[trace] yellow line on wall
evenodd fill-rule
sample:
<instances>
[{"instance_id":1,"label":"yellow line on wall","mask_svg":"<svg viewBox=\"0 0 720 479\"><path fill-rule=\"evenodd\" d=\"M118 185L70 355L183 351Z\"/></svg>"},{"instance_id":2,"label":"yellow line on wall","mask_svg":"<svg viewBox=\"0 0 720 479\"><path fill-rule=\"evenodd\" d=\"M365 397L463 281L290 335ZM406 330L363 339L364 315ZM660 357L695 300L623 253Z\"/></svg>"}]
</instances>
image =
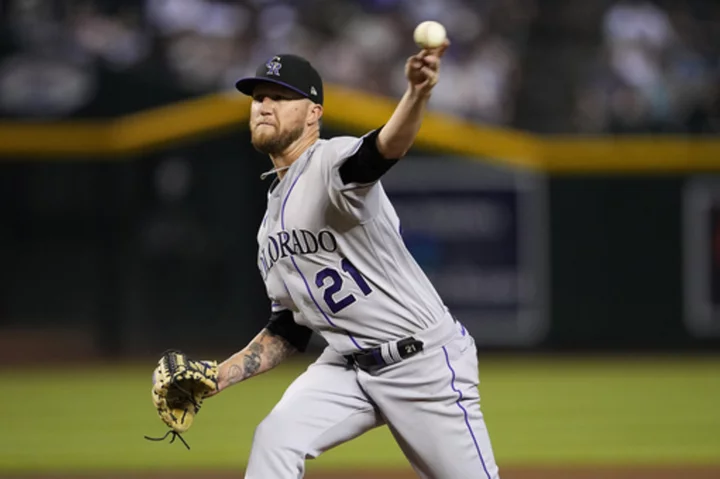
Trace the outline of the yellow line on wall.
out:
<instances>
[{"instance_id":1,"label":"yellow line on wall","mask_svg":"<svg viewBox=\"0 0 720 479\"><path fill-rule=\"evenodd\" d=\"M112 122L71 121L52 123L23 121L25 122L0 122L0 154L10 156L36 156L46 158L62 158L75 155L98 155L108 152L108 148L112 143Z\"/></svg>"},{"instance_id":2,"label":"yellow line on wall","mask_svg":"<svg viewBox=\"0 0 720 479\"><path fill-rule=\"evenodd\" d=\"M249 100L240 95L214 94L127 115L116 119L94 121L24 122L0 122L0 155L44 159L53 158L66 159L70 157L119 158L123 155L154 149L170 143L186 142L211 132L216 132L225 128L240 127L248 118Z\"/></svg>"},{"instance_id":3,"label":"yellow line on wall","mask_svg":"<svg viewBox=\"0 0 720 479\"><path fill-rule=\"evenodd\" d=\"M249 117L249 98L238 94L215 94L128 115L117 120L113 125L113 136L114 150L118 153L128 153L161 146L169 143L192 140L204 134L234 127L242 127Z\"/></svg>"},{"instance_id":4,"label":"yellow line on wall","mask_svg":"<svg viewBox=\"0 0 720 479\"><path fill-rule=\"evenodd\" d=\"M720 143L719 139L661 136L656 137L642 136L585 138L563 136L565 137L546 137L542 139L541 156L538 157L544 171L555 173L586 173L603 172L626 173L668 173L690 171L707 171L720 170Z\"/></svg>"},{"instance_id":5,"label":"yellow line on wall","mask_svg":"<svg viewBox=\"0 0 720 479\"><path fill-rule=\"evenodd\" d=\"M465 156L482 161L493 162L519 168L558 173L592 173L671 172L720 170L720 140L713 138L661 137L619 137L543 136L507 129L484 126L450 115L432 111L426 116L415 145L429 150ZM133 154L199 139L226 129L245 128L249 113L249 99L233 90L160 107L105 121L15 122L0 122L0 155L6 158L22 158L28 160L111 159L128 160ZM324 123L360 135L385 123L392 113L397 100L334 85L326 85Z\"/></svg>"},{"instance_id":6,"label":"yellow line on wall","mask_svg":"<svg viewBox=\"0 0 720 479\"><path fill-rule=\"evenodd\" d=\"M441 152L478 157L484 160L508 163L522 167L534 167L537 146L537 142L532 135L505 129L481 127L471 122L449 115L431 111L424 120L415 145L422 148ZM347 88L333 86L326 88L324 114L327 123L352 130L358 134L362 134L385 123L393 113L397 99L375 96Z\"/></svg>"}]
</instances>

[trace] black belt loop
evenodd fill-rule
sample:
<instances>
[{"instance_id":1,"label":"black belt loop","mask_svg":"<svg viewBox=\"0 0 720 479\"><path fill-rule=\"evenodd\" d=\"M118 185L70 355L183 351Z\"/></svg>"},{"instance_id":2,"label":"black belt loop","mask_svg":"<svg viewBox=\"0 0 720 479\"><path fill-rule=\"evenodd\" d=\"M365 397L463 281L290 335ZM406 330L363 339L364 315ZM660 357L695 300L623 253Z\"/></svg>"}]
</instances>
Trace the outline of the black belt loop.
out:
<instances>
[{"instance_id":1,"label":"black belt loop","mask_svg":"<svg viewBox=\"0 0 720 479\"><path fill-rule=\"evenodd\" d=\"M383 357L380 346L344 356L347 361L348 367L358 367L364 370L385 366L388 364ZM397 347L398 356L403 360L415 355L422 351L424 345L422 341L410 337L398 341L393 344Z\"/></svg>"}]
</instances>

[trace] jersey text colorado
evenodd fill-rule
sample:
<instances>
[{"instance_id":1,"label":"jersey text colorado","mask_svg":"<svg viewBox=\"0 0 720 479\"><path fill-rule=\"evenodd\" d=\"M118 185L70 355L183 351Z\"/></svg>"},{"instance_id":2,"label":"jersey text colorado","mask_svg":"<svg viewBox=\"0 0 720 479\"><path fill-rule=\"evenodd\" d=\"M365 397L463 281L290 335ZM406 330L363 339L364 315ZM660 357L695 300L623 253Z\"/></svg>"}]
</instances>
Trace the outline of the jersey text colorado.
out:
<instances>
[{"instance_id":1,"label":"jersey text colorado","mask_svg":"<svg viewBox=\"0 0 720 479\"><path fill-rule=\"evenodd\" d=\"M260 269L264 278L278 260L289 256L314 254L321 250L327 252L336 252L338 244L336 239L332 232L328 230L322 230L317 233L302 229L298 230L294 229L290 231L282 230L273 235L268 235L268 240L259 251L259 263Z\"/></svg>"}]
</instances>

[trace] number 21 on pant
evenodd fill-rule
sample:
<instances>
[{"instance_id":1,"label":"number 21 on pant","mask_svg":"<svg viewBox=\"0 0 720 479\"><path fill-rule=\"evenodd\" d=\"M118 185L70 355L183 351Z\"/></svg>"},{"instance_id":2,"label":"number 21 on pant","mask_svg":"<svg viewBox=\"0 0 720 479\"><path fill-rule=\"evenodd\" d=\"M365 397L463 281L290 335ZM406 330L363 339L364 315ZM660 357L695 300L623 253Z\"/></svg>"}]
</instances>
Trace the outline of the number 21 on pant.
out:
<instances>
[{"instance_id":1,"label":"number 21 on pant","mask_svg":"<svg viewBox=\"0 0 720 479\"><path fill-rule=\"evenodd\" d=\"M325 301L332 313L336 313L350 305L356 301L355 295L349 294L339 299L335 299L334 295L338 293L342 289L343 283L343 277L338 270L328 267L318 272L315 278L315 283L317 287L321 288L325 287L326 280L329 279L327 287L324 292L323 297ZM372 292L371 288L363 277L355 267L348 259L344 258L340 264L342 270L350 275L362 292L366 296Z\"/></svg>"}]
</instances>

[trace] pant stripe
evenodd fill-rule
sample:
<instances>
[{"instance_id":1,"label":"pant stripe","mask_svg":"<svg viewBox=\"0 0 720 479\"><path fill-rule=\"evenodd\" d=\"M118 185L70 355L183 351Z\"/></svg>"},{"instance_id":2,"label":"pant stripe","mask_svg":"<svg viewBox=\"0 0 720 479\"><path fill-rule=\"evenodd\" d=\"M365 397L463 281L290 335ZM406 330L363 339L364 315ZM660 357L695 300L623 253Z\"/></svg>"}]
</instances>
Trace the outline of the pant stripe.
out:
<instances>
[{"instance_id":1,"label":"pant stripe","mask_svg":"<svg viewBox=\"0 0 720 479\"><path fill-rule=\"evenodd\" d=\"M443 346L443 350L445 355L447 365L452 375L451 383L451 387L459 396L456 403L461 410L462 410L467 428L471 436L480 460L484 471L488 479L492 479L488 471L478 443L474 433L470 424L468 413L464 406L461 403L463 397L462 393L455 385L456 374L451 365L446 347Z\"/></svg>"}]
</instances>

